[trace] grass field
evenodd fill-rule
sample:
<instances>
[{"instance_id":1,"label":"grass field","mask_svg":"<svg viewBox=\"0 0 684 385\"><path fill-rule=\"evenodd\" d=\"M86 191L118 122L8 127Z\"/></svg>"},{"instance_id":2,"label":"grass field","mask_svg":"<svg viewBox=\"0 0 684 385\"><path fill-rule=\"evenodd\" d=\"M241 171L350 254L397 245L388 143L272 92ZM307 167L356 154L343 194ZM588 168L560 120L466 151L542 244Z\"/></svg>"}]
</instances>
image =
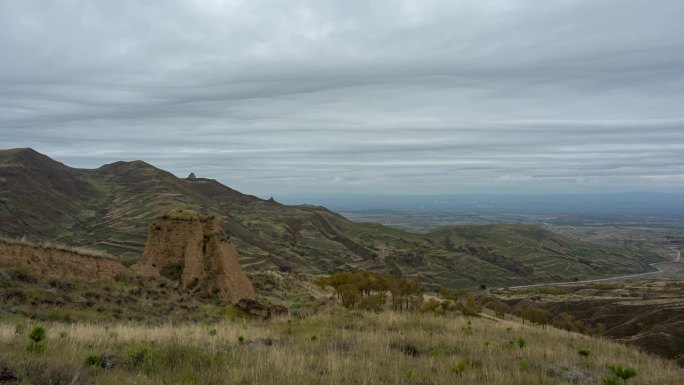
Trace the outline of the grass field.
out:
<instances>
[{"instance_id":1,"label":"grass field","mask_svg":"<svg viewBox=\"0 0 684 385\"><path fill-rule=\"evenodd\" d=\"M97 324L77 323L42 323L47 333L42 354L26 347L34 343L27 337L35 323L0 323L0 372L13 376L22 384L420 384L574 384L579 383L600 384L602 376L610 375L606 365L616 364L634 368L637 374L628 384L684 384L684 371L671 363L602 338L593 338L548 327L544 328L486 317L475 318L388 312L379 314L350 311L337 308L329 313L298 320L250 321L223 321L216 323L146 326L128 323ZM588 356L579 355L580 350L586 351Z\"/></svg>"}]
</instances>

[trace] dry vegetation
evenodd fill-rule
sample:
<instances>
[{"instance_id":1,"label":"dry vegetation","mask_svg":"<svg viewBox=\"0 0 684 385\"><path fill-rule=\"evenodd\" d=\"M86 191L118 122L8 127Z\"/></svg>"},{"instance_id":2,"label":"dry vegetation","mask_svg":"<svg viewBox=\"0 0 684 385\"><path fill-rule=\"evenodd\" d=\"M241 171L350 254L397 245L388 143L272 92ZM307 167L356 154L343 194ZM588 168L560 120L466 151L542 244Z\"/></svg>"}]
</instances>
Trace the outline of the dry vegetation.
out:
<instances>
[{"instance_id":1,"label":"dry vegetation","mask_svg":"<svg viewBox=\"0 0 684 385\"><path fill-rule=\"evenodd\" d=\"M13 238L0 235L0 242L8 244L19 244L41 248L48 249L71 252L79 255L88 256L110 258L115 258L103 251L80 246L73 246L58 242L44 241L39 241L39 242L30 240L26 237Z\"/></svg>"},{"instance_id":2,"label":"dry vegetation","mask_svg":"<svg viewBox=\"0 0 684 385\"><path fill-rule=\"evenodd\" d=\"M609 375L608 364L625 365L634 368L637 374L629 384L683 384L684 372L673 364L607 340L572 333L486 317L476 318L409 313L387 312L379 314L338 309L330 313L297 320L219 322L215 324L185 324L178 326L146 326L130 324L71 324L53 323L43 324L47 333L44 352L28 351L27 346L34 343L27 337L35 323L1 324L0 371L13 376L24 383L41 384L379 384L542 384L601 383L601 377Z\"/></svg>"}]
</instances>

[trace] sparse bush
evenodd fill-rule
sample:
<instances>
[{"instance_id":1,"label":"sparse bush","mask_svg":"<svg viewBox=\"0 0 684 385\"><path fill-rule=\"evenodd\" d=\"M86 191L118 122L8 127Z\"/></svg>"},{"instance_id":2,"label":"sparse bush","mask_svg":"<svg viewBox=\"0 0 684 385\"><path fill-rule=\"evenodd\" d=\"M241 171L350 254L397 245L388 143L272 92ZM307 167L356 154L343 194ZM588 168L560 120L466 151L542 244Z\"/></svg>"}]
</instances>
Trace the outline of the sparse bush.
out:
<instances>
[{"instance_id":1,"label":"sparse bush","mask_svg":"<svg viewBox=\"0 0 684 385\"><path fill-rule=\"evenodd\" d=\"M603 376L601 377L601 381L602 385L618 385L620 384L620 380L618 377L611 375L609 376Z\"/></svg>"},{"instance_id":2,"label":"sparse bush","mask_svg":"<svg viewBox=\"0 0 684 385\"><path fill-rule=\"evenodd\" d=\"M589 357L590 353L590 351L591 350L582 348L578 350L578 354L582 357L585 358Z\"/></svg>"},{"instance_id":3,"label":"sparse bush","mask_svg":"<svg viewBox=\"0 0 684 385\"><path fill-rule=\"evenodd\" d=\"M46 338L46 334L45 330L42 326L38 326L33 328L29 334L29 337L33 342L38 343L42 341Z\"/></svg>"},{"instance_id":4,"label":"sparse bush","mask_svg":"<svg viewBox=\"0 0 684 385\"><path fill-rule=\"evenodd\" d=\"M518 337L516 340L516 342L519 348L524 348L526 345L526 340L522 337Z\"/></svg>"},{"instance_id":5,"label":"sparse bush","mask_svg":"<svg viewBox=\"0 0 684 385\"><path fill-rule=\"evenodd\" d=\"M555 317L552 322L552 325L557 328L567 330L567 331L578 332L583 329L583 324L581 320L577 320L570 314L566 312L562 312Z\"/></svg>"},{"instance_id":6,"label":"sparse bush","mask_svg":"<svg viewBox=\"0 0 684 385\"><path fill-rule=\"evenodd\" d=\"M86 357L85 363L90 366L94 366L99 367L102 365L102 360L101 356L97 355L90 355Z\"/></svg>"},{"instance_id":7,"label":"sparse bush","mask_svg":"<svg viewBox=\"0 0 684 385\"><path fill-rule=\"evenodd\" d=\"M34 353L43 353L46 349L46 345L40 342L46 339L46 334L45 329L41 326L37 326L32 329L28 336L31 341L27 347L27 351Z\"/></svg>"},{"instance_id":8,"label":"sparse bush","mask_svg":"<svg viewBox=\"0 0 684 385\"><path fill-rule=\"evenodd\" d=\"M637 376L636 370L630 367L625 367L618 365L608 365L607 368L617 377L621 379L626 383L627 379Z\"/></svg>"},{"instance_id":9,"label":"sparse bush","mask_svg":"<svg viewBox=\"0 0 684 385\"><path fill-rule=\"evenodd\" d=\"M487 307L495 312L496 316L500 318L504 319L506 313L510 312L510 306L504 302L498 299L494 298L486 304Z\"/></svg>"},{"instance_id":10,"label":"sparse bush","mask_svg":"<svg viewBox=\"0 0 684 385\"><path fill-rule=\"evenodd\" d=\"M450 367L450 371L454 373L459 374L463 372L467 367L468 363L466 359L461 359L456 363L452 366Z\"/></svg>"}]
</instances>

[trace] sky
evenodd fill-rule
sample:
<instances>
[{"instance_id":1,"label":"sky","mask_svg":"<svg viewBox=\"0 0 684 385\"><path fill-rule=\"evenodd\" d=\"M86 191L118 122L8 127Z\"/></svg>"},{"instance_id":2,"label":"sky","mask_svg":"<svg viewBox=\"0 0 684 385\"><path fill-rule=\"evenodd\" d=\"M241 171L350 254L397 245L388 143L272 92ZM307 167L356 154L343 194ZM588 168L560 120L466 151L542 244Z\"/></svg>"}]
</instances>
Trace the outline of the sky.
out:
<instances>
[{"instance_id":1,"label":"sky","mask_svg":"<svg viewBox=\"0 0 684 385\"><path fill-rule=\"evenodd\" d=\"M115 161L140 159L183 177L194 171L198 177L214 178L240 191L263 196L299 193L443 194L448 193L550 193L644 191L679 192L684 184L684 3L680 0L508 0L424 1L314 0L179 1L123 0L3 0L0 4L0 148L31 147L73 167L92 168Z\"/></svg>"}]
</instances>

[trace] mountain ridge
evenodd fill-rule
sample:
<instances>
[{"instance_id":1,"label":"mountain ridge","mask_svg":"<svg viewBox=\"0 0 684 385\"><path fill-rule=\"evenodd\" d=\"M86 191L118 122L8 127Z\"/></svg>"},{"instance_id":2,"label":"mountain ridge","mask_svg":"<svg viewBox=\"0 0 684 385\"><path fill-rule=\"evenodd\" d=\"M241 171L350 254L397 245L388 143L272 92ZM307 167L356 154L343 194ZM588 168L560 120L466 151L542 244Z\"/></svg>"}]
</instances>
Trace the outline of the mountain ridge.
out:
<instances>
[{"instance_id":1,"label":"mountain ridge","mask_svg":"<svg viewBox=\"0 0 684 385\"><path fill-rule=\"evenodd\" d=\"M199 178L179 178L144 161L114 162L95 169L72 168L30 149L0 150L0 227L7 236L27 236L98 248L126 260L142 255L148 225L158 216L172 209L190 209L220 218L226 233L236 242L240 255L240 261L247 271L270 269L317 274L346 270L365 270L394 273L426 282L454 287L469 287L481 284L504 285L597 277L648 270L648 263L660 260L657 255L622 247L600 246L564 237L536 227L517 227L510 225L440 227L426 234L417 234L378 225L353 223L342 216L323 207L310 205L289 206L241 193L212 179Z\"/></svg>"}]
</instances>

